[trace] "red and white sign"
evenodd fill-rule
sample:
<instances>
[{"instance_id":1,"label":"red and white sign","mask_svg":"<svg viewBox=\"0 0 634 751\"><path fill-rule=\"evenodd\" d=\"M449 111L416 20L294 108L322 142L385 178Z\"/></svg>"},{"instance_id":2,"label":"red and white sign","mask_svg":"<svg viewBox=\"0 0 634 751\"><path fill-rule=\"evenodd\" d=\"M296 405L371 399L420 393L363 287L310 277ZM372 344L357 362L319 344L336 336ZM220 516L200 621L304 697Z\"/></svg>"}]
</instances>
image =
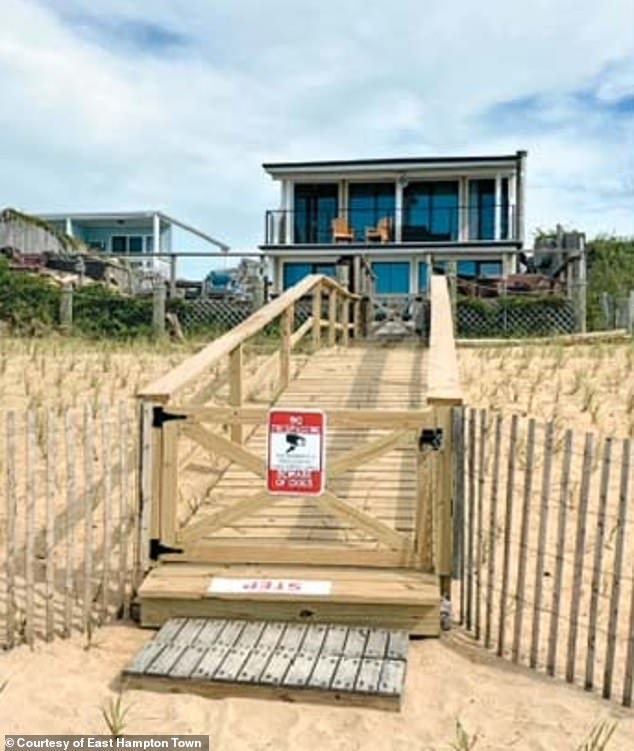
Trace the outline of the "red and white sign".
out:
<instances>
[{"instance_id":1,"label":"red and white sign","mask_svg":"<svg viewBox=\"0 0 634 751\"><path fill-rule=\"evenodd\" d=\"M309 595L324 596L330 594L332 586L332 582L325 580L272 579L213 577L208 588L209 594L236 594L289 595Z\"/></svg>"},{"instance_id":2,"label":"red and white sign","mask_svg":"<svg viewBox=\"0 0 634 751\"><path fill-rule=\"evenodd\" d=\"M270 493L319 495L324 491L325 460L325 415L322 411L310 410L273 409L269 412L268 423L267 468L267 489Z\"/></svg>"}]
</instances>

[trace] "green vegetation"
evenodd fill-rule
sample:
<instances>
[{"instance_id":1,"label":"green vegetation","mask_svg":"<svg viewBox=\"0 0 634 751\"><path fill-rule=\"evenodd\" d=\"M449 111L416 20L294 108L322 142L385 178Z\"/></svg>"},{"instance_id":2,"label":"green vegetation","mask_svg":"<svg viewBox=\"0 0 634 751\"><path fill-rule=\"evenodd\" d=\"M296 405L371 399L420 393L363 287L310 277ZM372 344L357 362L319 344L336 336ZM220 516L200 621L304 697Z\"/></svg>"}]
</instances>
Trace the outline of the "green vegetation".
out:
<instances>
[{"instance_id":1,"label":"green vegetation","mask_svg":"<svg viewBox=\"0 0 634 751\"><path fill-rule=\"evenodd\" d=\"M616 298L626 298L634 287L634 238L624 238L603 236L594 239L587 244L588 252L588 285L587 289L588 303L588 328L593 331L604 327L603 316L600 303L600 296L603 291Z\"/></svg>"}]
</instances>

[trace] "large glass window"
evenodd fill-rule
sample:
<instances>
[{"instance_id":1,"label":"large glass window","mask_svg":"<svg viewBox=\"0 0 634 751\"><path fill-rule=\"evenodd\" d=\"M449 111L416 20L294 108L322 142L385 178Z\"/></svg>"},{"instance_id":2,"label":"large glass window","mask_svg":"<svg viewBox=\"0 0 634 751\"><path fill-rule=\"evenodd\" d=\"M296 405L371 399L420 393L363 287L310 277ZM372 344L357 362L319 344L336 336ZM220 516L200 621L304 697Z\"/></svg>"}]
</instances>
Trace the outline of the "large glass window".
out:
<instances>
[{"instance_id":1,"label":"large glass window","mask_svg":"<svg viewBox=\"0 0 634 751\"><path fill-rule=\"evenodd\" d=\"M335 264L324 263L296 262L286 262L283 266L283 288L286 289L301 281L304 277L310 274L322 274L336 279L336 268Z\"/></svg>"},{"instance_id":2,"label":"large glass window","mask_svg":"<svg viewBox=\"0 0 634 751\"><path fill-rule=\"evenodd\" d=\"M324 244L332 242L332 221L338 216L338 184L323 184L295 185L294 194L294 243L317 243Z\"/></svg>"},{"instance_id":3,"label":"large glass window","mask_svg":"<svg viewBox=\"0 0 634 751\"><path fill-rule=\"evenodd\" d=\"M495 192L495 179L490 179L469 180L469 210L468 214L469 226L469 239L476 240L495 240L495 219L496 215ZM499 239L504 239L508 238L509 224L509 188L508 179L504 177L501 181L500 205L499 209L500 223Z\"/></svg>"},{"instance_id":4,"label":"large glass window","mask_svg":"<svg viewBox=\"0 0 634 751\"><path fill-rule=\"evenodd\" d=\"M348 208L349 223L354 232L355 240L364 241L366 229L375 228L381 219L390 219L393 228L394 224L395 200L395 183L349 183Z\"/></svg>"},{"instance_id":5,"label":"large glass window","mask_svg":"<svg viewBox=\"0 0 634 751\"><path fill-rule=\"evenodd\" d=\"M435 182L412 182L406 186L403 196L403 216L402 237L404 241L456 241L458 237L459 212L458 207L458 181L437 181Z\"/></svg>"},{"instance_id":6,"label":"large glass window","mask_svg":"<svg viewBox=\"0 0 634 751\"><path fill-rule=\"evenodd\" d=\"M111 240L112 254L139 254L143 253L144 245L144 236L118 235L120 236L112 236Z\"/></svg>"},{"instance_id":7,"label":"large glass window","mask_svg":"<svg viewBox=\"0 0 634 751\"><path fill-rule=\"evenodd\" d=\"M372 262L372 270L376 277L375 282L375 294L408 294L410 290L409 278L410 272L410 266L409 262Z\"/></svg>"}]
</instances>

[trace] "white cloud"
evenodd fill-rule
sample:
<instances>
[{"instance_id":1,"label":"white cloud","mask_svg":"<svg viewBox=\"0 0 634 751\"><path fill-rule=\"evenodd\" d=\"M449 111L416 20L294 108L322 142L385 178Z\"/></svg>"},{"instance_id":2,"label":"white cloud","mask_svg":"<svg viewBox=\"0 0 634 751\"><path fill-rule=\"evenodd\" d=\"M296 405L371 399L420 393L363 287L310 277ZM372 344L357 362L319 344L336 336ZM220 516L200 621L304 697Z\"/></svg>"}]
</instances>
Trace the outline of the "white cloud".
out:
<instances>
[{"instance_id":1,"label":"white cloud","mask_svg":"<svg viewBox=\"0 0 634 751\"><path fill-rule=\"evenodd\" d=\"M4 0L0 42L0 89L2 93L0 155L3 166L0 203L35 210L109 210L159 207L198 225L239 248L260 242L263 210L277 202L276 190L259 168L263 160L329 158L529 151L529 223L543 227L561 220L584 230L634 233L634 220L625 200L632 187L633 113L610 111L610 106L632 93L634 6L630 0L543 0L481 3L404 0L394 6L379 0L268 0L244 0L234 3L100 1L78 0ZM539 117L514 115L498 123L490 114L497 103L538 97ZM156 29L176 35L184 43L151 49L152 28L144 35L118 33L127 19L140 31L150 18ZM592 108L575 95L582 90L595 92Z\"/></svg>"}]
</instances>

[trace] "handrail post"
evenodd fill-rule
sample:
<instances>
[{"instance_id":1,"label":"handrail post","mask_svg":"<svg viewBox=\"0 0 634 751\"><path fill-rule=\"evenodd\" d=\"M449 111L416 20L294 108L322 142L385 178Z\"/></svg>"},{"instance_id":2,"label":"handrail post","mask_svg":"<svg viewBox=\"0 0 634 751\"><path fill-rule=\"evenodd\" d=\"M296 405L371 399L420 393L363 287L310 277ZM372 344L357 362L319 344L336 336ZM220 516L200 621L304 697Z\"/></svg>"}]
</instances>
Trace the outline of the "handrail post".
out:
<instances>
[{"instance_id":1,"label":"handrail post","mask_svg":"<svg viewBox=\"0 0 634 751\"><path fill-rule=\"evenodd\" d=\"M229 405L236 407L240 407L243 403L243 345L239 344L229 355L229 369L230 373L229 390ZM242 444L243 440L243 425L234 422L231 426L231 440L236 443Z\"/></svg>"},{"instance_id":2,"label":"handrail post","mask_svg":"<svg viewBox=\"0 0 634 751\"><path fill-rule=\"evenodd\" d=\"M312 343L313 351L317 351L321 345L321 313L322 285L318 284L313 288L312 305L312 317L313 321L312 330Z\"/></svg>"},{"instance_id":3,"label":"handrail post","mask_svg":"<svg viewBox=\"0 0 634 751\"><path fill-rule=\"evenodd\" d=\"M342 343L344 347L349 346L349 333L350 311L350 303L348 297L345 297L342 304L342 317L343 331Z\"/></svg>"},{"instance_id":4,"label":"handrail post","mask_svg":"<svg viewBox=\"0 0 634 751\"><path fill-rule=\"evenodd\" d=\"M282 315L282 334L280 356L280 388L285 388L289 385L290 377L291 345L291 340L294 318L294 304L291 303L284 311Z\"/></svg>"},{"instance_id":5,"label":"handrail post","mask_svg":"<svg viewBox=\"0 0 634 751\"><path fill-rule=\"evenodd\" d=\"M359 339L362 335L361 318L361 301L357 298L353 303L353 320L354 326L353 331L353 335L355 339Z\"/></svg>"},{"instance_id":6,"label":"handrail post","mask_svg":"<svg viewBox=\"0 0 634 751\"><path fill-rule=\"evenodd\" d=\"M330 287L329 294L329 317L328 340L328 346L331 347L335 346L336 342L336 330L337 308L337 294L336 289Z\"/></svg>"}]
</instances>

